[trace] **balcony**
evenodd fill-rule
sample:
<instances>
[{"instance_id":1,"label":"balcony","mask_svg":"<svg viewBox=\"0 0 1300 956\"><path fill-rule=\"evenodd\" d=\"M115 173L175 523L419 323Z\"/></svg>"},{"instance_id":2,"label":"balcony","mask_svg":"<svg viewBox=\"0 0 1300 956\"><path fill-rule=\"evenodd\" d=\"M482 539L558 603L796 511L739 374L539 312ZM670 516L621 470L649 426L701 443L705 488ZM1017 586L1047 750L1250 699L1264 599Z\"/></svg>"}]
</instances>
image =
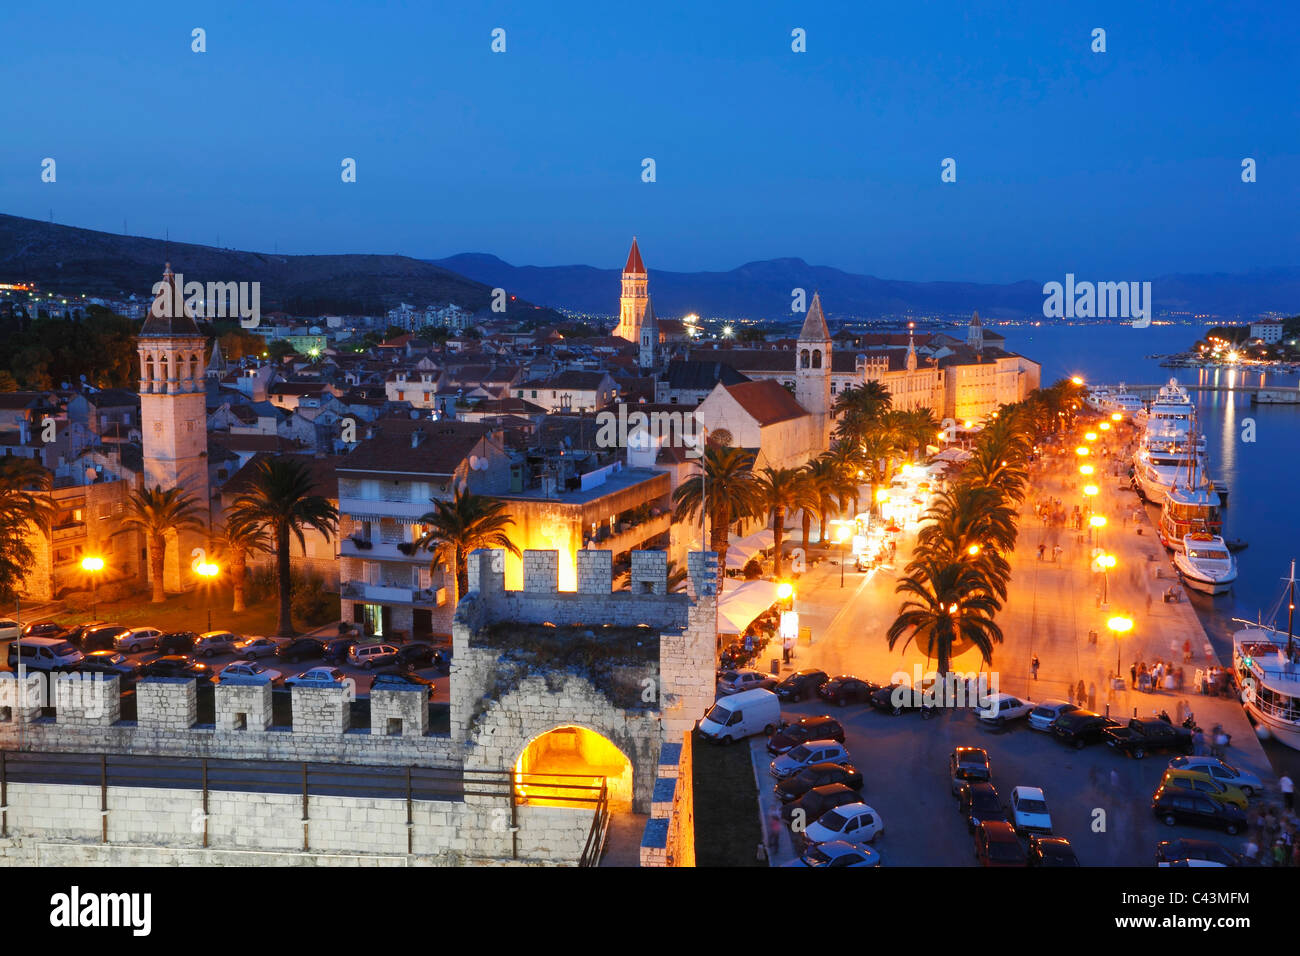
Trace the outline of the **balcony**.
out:
<instances>
[{"instance_id":1,"label":"balcony","mask_svg":"<svg viewBox=\"0 0 1300 956\"><path fill-rule=\"evenodd\" d=\"M412 554L406 554L401 551L396 543L371 540L368 547L361 545L352 537L343 537L340 544L340 556L362 560L383 561L399 561L427 565L431 559L431 555L425 551L419 551Z\"/></svg>"},{"instance_id":2,"label":"balcony","mask_svg":"<svg viewBox=\"0 0 1300 956\"><path fill-rule=\"evenodd\" d=\"M84 523L79 522L59 527L53 528L51 532L51 540L56 542L84 538L86 535L86 527Z\"/></svg>"},{"instance_id":3,"label":"balcony","mask_svg":"<svg viewBox=\"0 0 1300 956\"><path fill-rule=\"evenodd\" d=\"M346 497L339 498L339 509L342 514L357 517L390 517L416 519L433 509L431 501L394 501L378 498Z\"/></svg>"},{"instance_id":4,"label":"balcony","mask_svg":"<svg viewBox=\"0 0 1300 956\"><path fill-rule=\"evenodd\" d=\"M342 595L345 599L383 604L404 604L430 607L436 604L436 589L423 589L390 585L369 584L351 580L342 586Z\"/></svg>"},{"instance_id":5,"label":"balcony","mask_svg":"<svg viewBox=\"0 0 1300 956\"><path fill-rule=\"evenodd\" d=\"M616 554L637 548L640 544L649 539L668 532L673 524L670 512L650 518L629 527L619 526L620 530L610 533L603 528L594 537L589 535L584 536L584 548L594 541L594 547L603 550L608 550Z\"/></svg>"}]
</instances>

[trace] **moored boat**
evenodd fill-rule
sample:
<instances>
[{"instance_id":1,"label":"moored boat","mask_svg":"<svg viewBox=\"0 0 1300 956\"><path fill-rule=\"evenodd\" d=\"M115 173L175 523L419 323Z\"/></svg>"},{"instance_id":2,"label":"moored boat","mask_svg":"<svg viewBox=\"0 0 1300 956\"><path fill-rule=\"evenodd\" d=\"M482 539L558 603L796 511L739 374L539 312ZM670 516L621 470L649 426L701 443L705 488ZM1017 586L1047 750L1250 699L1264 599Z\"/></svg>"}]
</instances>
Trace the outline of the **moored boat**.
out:
<instances>
[{"instance_id":1,"label":"moored boat","mask_svg":"<svg viewBox=\"0 0 1300 956\"><path fill-rule=\"evenodd\" d=\"M1243 705L1256 724L1288 747L1300 751L1300 664L1297 660L1298 647L1294 636L1295 564L1293 560L1287 590L1282 593L1288 604L1287 629L1283 632L1274 626L1234 619L1245 626L1233 634L1233 665L1242 688Z\"/></svg>"},{"instance_id":2,"label":"moored boat","mask_svg":"<svg viewBox=\"0 0 1300 956\"><path fill-rule=\"evenodd\" d=\"M1224 593L1230 589L1237 576L1236 561L1221 536L1207 533L1191 533L1183 537L1183 550L1174 555L1174 564L1185 585L1191 588L1211 595Z\"/></svg>"}]
</instances>

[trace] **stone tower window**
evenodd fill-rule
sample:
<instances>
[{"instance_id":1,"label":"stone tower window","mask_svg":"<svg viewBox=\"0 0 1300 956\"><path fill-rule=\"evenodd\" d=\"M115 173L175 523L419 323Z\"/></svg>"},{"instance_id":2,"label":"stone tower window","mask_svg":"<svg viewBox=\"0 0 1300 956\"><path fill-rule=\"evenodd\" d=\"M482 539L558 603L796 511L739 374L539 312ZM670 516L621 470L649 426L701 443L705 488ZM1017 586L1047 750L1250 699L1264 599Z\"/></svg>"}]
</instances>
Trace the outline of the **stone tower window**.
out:
<instances>
[{"instance_id":1,"label":"stone tower window","mask_svg":"<svg viewBox=\"0 0 1300 956\"><path fill-rule=\"evenodd\" d=\"M819 369L822 367L822 355L821 350L817 349L812 351L812 368Z\"/></svg>"},{"instance_id":2,"label":"stone tower window","mask_svg":"<svg viewBox=\"0 0 1300 956\"><path fill-rule=\"evenodd\" d=\"M803 349L800 353L800 368L809 368L810 362L810 355L808 349Z\"/></svg>"}]
</instances>

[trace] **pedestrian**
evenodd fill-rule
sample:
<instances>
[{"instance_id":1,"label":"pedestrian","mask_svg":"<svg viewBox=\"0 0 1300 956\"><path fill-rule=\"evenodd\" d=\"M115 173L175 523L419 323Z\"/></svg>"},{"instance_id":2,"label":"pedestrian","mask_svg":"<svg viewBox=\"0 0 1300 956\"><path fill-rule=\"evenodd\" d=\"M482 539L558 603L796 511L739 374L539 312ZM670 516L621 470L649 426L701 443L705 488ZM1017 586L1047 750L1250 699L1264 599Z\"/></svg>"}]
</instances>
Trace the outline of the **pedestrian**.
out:
<instances>
[{"instance_id":1,"label":"pedestrian","mask_svg":"<svg viewBox=\"0 0 1300 956\"><path fill-rule=\"evenodd\" d=\"M1145 600L1147 613L1149 614L1151 610L1152 601L1152 597L1149 587L1146 592Z\"/></svg>"},{"instance_id":2,"label":"pedestrian","mask_svg":"<svg viewBox=\"0 0 1300 956\"><path fill-rule=\"evenodd\" d=\"M1080 679L1076 688L1076 699L1080 708L1083 708L1087 700L1087 690L1084 681Z\"/></svg>"},{"instance_id":3,"label":"pedestrian","mask_svg":"<svg viewBox=\"0 0 1300 956\"><path fill-rule=\"evenodd\" d=\"M768 825L768 847L769 859L775 858L778 852L782 823L779 812L774 808L769 816Z\"/></svg>"},{"instance_id":4,"label":"pedestrian","mask_svg":"<svg viewBox=\"0 0 1300 956\"><path fill-rule=\"evenodd\" d=\"M1254 841L1253 837L1248 837L1243 847L1243 854L1247 859L1256 860L1258 856L1259 850L1258 844Z\"/></svg>"},{"instance_id":5,"label":"pedestrian","mask_svg":"<svg viewBox=\"0 0 1300 956\"><path fill-rule=\"evenodd\" d=\"M1184 663L1192 661L1192 649L1190 639L1184 641L1183 647Z\"/></svg>"},{"instance_id":6,"label":"pedestrian","mask_svg":"<svg viewBox=\"0 0 1300 956\"><path fill-rule=\"evenodd\" d=\"M1291 778L1284 774L1279 780L1279 786L1282 794L1284 805L1288 811L1294 810L1294 784Z\"/></svg>"},{"instance_id":7,"label":"pedestrian","mask_svg":"<svg viewBox=\"0 0 1300 956\"><path fill-rule=\"evenodd\" d=\"M1038 552L1038 560L1041 561L1043 560L1046 549L1045 543L1040 543L1037 550Z\"/></svg>"},{"instance_id":8,"label":"pedestrian","mask_svg":"<svg viewBox=\"0 0 1300 956\"><path fill-rule=\"evenodd\" d=\"M1206 748L1206 743L1204 731L1198 728L1193 735L1193 740L1194 756L1205 756Z\"/></svg>"},{"instance_id":9,"label":"pedestrian","mask_svg":"<svg viewBox=\"0 0 1300 956\"><path fill-rule=\"evenodd\" d=\"M1034 655L1031 662L1031 667L1032 675L1034 680L1038 680L1038 673L1040 665L1039 659Z\"/></svg>"},{"instance_id":10,"label":"pedestrian","mask_svg":"<svg viewBox=\"0 0 1300 956\"><path fill-rule=\"evenodd\" d=\"M1135 661L1130 668L1131 678L1131 688L1136 688L1137 686L1138 665Z\"/></svg>"},{"instance_id":11,"label":"pedestrian","mask_svg":"<svg viewBox=\"0 0 1300 956\"><path fill-rule=\"evenodd\" d=\"M1060 545L1056 545L1053 549L1053 563L1059 563L1059 559L1061 554L1063 553L1063 549Z\"/></svg>"}]
</instances>

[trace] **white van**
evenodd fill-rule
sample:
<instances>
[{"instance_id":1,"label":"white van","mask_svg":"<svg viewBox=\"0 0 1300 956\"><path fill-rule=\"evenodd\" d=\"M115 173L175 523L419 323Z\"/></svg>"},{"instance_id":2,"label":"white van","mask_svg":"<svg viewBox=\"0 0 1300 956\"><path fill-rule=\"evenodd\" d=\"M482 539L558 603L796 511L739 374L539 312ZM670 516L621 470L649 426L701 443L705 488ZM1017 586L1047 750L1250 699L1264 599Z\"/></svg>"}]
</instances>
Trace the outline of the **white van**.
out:
<instances>
[{"instance_id":1,"label":"white van","mask_svg":"<svg viewBox=\"0 0 1300 956\"><path fill-rule=\"evenodd\" d=\"M8 644L7 662L9 667L16 672L18 668L18 650L21 645L21 662L28 671L53 671L67 668L83 660L84 655L65 639L59 638L26 638L20 643L16 642Z\"/></svg>"},{"instance_id":2,"label":"white van","mask_svg":"<svg viewBox=\"0 0 1300 956\"><path fill-rule=\"evenodd\" d=\"M717 701L697 724L697 728L703 737L723 743L730 743L758 733L773 734L781 724L780 701L776 694L767 689L754 689L727 696Z\"/></svg>"}]
</instances>

